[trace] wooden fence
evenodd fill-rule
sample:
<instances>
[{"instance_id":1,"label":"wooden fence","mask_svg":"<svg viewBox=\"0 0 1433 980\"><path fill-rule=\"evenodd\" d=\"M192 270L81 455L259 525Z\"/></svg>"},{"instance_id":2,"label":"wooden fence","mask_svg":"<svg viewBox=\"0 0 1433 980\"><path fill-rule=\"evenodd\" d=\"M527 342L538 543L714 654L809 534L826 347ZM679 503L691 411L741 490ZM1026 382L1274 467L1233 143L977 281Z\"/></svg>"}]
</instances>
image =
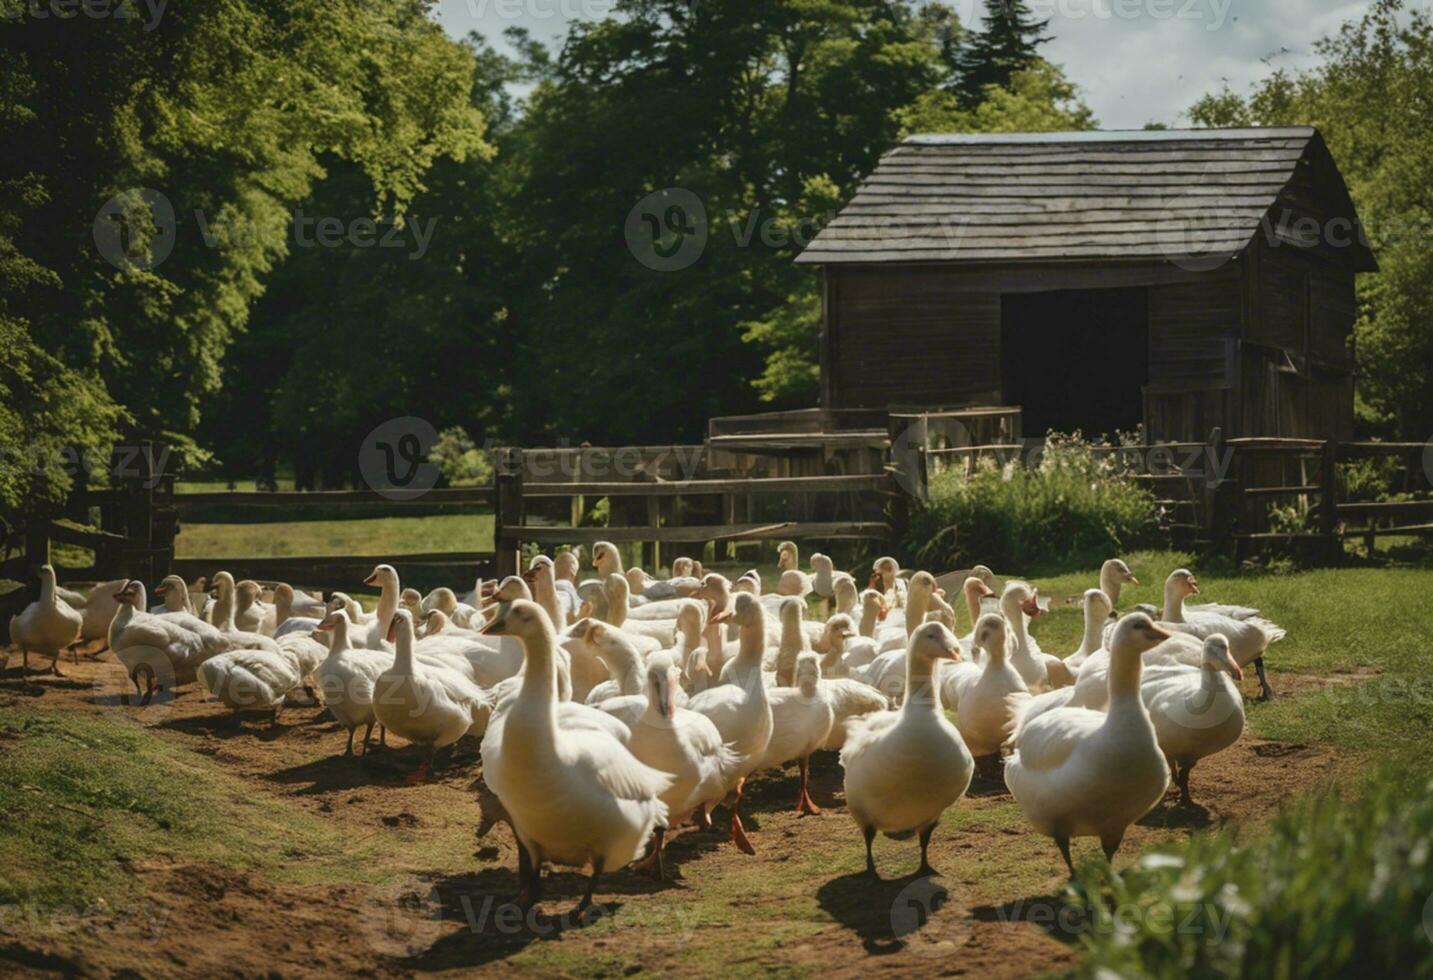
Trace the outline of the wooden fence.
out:
<instances>
[{"instance_id":1,"label":"wooden fence","mask_svg":"<svg viewBox=\"0 0 1433 980\"><path fill-rule=\"evenodd\" d=\"M714 420L712 437L703 445L627 448L504 449L497 452L493 487L440 489L399 497L372 491L176 493L172 476L161 473L155 446L142 444L113 488L78 491L64 512L34 515L6 544L16 555L0 563L0 575L33 584L35 567L49 559L51 541L91 550L95 560L85 567L61 566L62 581L95 581L130 575L152 583L172 572L191 580L225 568L239 578L283 579L300 586L357 588L379 559L395 566L404 579L421 588L517 572L524 546L590 545L597 540L640 544L643 565L655 569L681 553L699 555L709 541L727 558L736 544L784 539L888 543L898 535L910 500L924 496L930 476L951 466L970 470L982 457L1020 466L1037 457L1038 444L1020 439L1019 409L979 409L954 412L891 413L883 434L872 428L873 413L777 413L748 420ZM1420 443L1338 442L1277 438L1224 439L1217 428L1206 442L1109 447L1102 452L1130 454L1115 467L1150 488L1160 506L1162 528L1177 546L1230 551L1237 557L1271 548L1293 549L1321 561L1339 556L1346 538L1362 539L1371 551L1379 537L1433 534L1428 445ZM494 520L494 551L382 555L312 555L256 558L228 555L175 557L176 534L184 522L243 523L331 518L490 513ZM1344 470L1364 460L1378 460L1398 477L1398 500L1353 499ZM592 527L589 506L605 499L607 523ZM0 604L16 605L32 588Z\"/></svg>"}]
</instances>

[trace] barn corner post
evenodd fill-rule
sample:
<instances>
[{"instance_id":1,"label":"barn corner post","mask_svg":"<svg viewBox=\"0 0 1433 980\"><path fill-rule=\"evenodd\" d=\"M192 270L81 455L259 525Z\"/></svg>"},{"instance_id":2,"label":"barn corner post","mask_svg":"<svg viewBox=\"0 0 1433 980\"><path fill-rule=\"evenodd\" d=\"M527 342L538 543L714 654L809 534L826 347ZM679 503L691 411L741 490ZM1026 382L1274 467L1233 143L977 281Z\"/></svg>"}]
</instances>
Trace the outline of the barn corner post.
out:
<instances>
[{"instance_id":1,"label":"barn corner post","mask_svg":"<svg viewBox=\"0 0 1433 980\"><path fill-rule=\"evenodd\" d=\"M494 538L496 575L501 579L519 573L521 564L521 549L520 530L524 522L523 483L523 458L521 449L509 447L499 449L495 477L495 517Z\"/></svg>"}]
</instances>

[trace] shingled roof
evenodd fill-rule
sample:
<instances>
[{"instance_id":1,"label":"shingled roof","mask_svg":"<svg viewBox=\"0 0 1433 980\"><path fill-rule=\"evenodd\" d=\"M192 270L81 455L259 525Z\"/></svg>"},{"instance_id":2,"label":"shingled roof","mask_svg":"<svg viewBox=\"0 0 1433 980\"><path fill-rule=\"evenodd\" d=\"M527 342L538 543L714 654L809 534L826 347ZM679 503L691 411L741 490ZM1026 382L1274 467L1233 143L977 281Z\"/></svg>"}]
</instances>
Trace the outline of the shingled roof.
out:
<instances>
[{"instance_id":1,"label":"shingled roof","mask_svg":"<svg viewBox=\"0 0 1433 980\"><path fill-rule=\"evenodd\" d=\"M1304 167L1330 175L1336 187L1319 196L1335 198L1331 212L1355 216L1345 188L1320 137L1312 127L1285 128L912 136L885 156L844 210L818 235L796 261L807 265L973 261L983 262L1166 259L1189 254L1237 254L1250 244L1265 218ZM1370 268L1373 257L1359 244L1354 264Z\"/></svg>"}]
</instances>

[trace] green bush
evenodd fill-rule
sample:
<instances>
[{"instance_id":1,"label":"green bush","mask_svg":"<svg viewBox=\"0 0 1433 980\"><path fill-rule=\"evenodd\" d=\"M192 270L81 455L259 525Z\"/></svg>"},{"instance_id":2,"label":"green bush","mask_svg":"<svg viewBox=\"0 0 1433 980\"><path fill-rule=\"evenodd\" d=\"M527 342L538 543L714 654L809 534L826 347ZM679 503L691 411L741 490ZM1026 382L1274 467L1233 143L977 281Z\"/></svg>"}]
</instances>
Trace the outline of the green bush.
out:
<instances>
[{"instance_id":1,"label":"green bush","mask_svg":"<svg viewBox=\"0 0 1433 980\"><path fill-rule=\"evenodd\" d=\"M491 484L493 476L493 467L486 452L476 447L472 439L462 427L454 426L441 431L429 452L428 460L439 468L448 486L455 487L478 486Z\"/></svg>"},{"instance_id":2,"label":"green bush","mask_svg":"<svg viewBox=\"0 0 1433 980\"><path fill-rule=\"evenodd\" d=\"M906 550L924 566L939 569L967 567L978 562L1009 571L1068 564L1097 565L1106 558L1145 542L1155 529L1159 510L1153 496L1129 478L1112 447L1087 442L1079 437L1051 433L1036 467L986 460L969 476L954 469L932 478L927 500L914 506L905 540Z\"/></svg>"},{"instance_id":3,"label":"green bush","mask_svg":"<svg viewBox=\"0 0 1433 980\"><path fill-rule=\"evenodd\" d=\"M1330 794L1305 800L1275 820L1266 837L1237 843L1229 832L1196 836L1172 849L1145 855L1137 864L1117 876L1102 861L1084 866L1074 886L1086 923L1080 934L1090 954L1082 969L1086 975L1100 977L1433 977L1433 787L1388 774L1375 782L1361 799L1351 802Z\"/></svg>"}]
</instances>

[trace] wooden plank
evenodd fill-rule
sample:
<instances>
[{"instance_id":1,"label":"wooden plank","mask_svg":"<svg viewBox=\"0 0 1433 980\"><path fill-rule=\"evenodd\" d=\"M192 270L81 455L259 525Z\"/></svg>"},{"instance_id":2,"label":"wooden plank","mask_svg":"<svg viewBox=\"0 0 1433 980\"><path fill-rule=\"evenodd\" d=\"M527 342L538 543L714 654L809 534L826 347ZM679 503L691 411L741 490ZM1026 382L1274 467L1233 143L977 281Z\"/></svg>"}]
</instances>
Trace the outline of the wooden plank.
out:
<instances>
[{"instance_id":1,"label":"wooden plank","mask_svg":"<svg viewBox=\"0 0 1433 980\"><path fill-rule=\"evenodd\" d=\"M836 522L818 523L781 522L724 525L671 527L588 527L580 528L529 526L508 529L517 540L548 545L573 544L590 544L603 540L615 543L654 540L669 544L735 540L765 540L791 538L839 539L843 538L872 539L889 537L891 530L889 525L877 522Z\"/></svg>"},{"instance_id":2,"label":"wooden plank","mask_svg":"<svg viewBox=\"0 0 1433 980\"><path fill-rule=\"evenodd\" d=\"M1335 508L1338 518L1359 521L1376 520L1381 518L1394 520L1433 515L1433 500L1417 500L1419 501L1363 502L1341 503Z\"/></svg>"},{"instance_id":3,"label":"wooden plank","mask_svg":"<svg viewBox=\"0 0 1433 980\"><path fill-rule=\"evenodd\" d=\"M250 578L281 581L354 591L363 591L363 581L378 563L392 564L402 578L439 576L448 583L465 583L481 572L492 576L495 559L493 552L470 552L380 556L193 557L173 559L173 573L191 580L201 575L211 577L218 571L227 570L238 579Z\"/></svg>"},{"instance_id":4,"label":"wooden plank","mask_svg":"<svg viewBox=\"0 0 1433 980\"><path fill-rule=\"evenodd\" d=\"M96 528L82 527L66 521L51 521L49 530L51 540L63 543L91 549L108 545L123 546L128 544L129 540L126 536Z\"/></svg>"},{"instance_id":5,"label":"wooden plank","mask_svg":"<svg viewBox=\"0 0 1433 980\"><path fill-rule=\"evenodd\" d=\"M525 497L563 497L577 495L610 496L672 497L706 494L747 493L808 493L875 492L891 489L890 479L882 474L870 475L732 479L706 479L652 483L613 482L555 483L525 483L524 490Z\"/></svg>"},{"instance_id":6,"label":"wooden plank","mask_svg":"<svg viewBox=\"0 0 1433 980\"><path fill-rule=\"evenodd\" d=\"M389 505L400 507L407 505L428 507L440 505L467 506L492 505L495 493L491 487L433 489L411 497L394 498L373 490L242 492L209 492L174 494L171 500L182 512L202 507L283 508L310 506L327 507Z\"/></svg>"},{"instance_id":7,"label":"wooden plank","mask_svg":"<svg viewBox=\"0 0 1433 980\"><path fill-rule=\"evenodd\" d=\"M1321 493L1323 488L1318 485L1310 485L1306 486L1268 487L1245 488L1243 492L1246 497L1292 496Z\"/></svg>"},{"instance_id":8,"label":"wooden plank","mask_svg":"<svg viewBox=\"0 0 1433 980\"><path fill-rule=\"evenodd\" d=\"M712 449L758 453L797 450L821 451L831 449L864 448L885 448L890 438L884 430L872 430L842 433L809 434L787 433L740 435L709 437L708 443Z\"/></svg>"},{"instance_id":9,"label":"wooden plank","mask_svg":"<svg viewBox=\"0 0 1433 980\"><path fill-rule=\"evenodd\" d=\"M1342 537L1362 537L1400 535L1414 535L1433 534L1433 523L1416 524L1386 527L1374 527L1355 529L1346 529L1343 533Z\"/></svg>"}]
</instances>

